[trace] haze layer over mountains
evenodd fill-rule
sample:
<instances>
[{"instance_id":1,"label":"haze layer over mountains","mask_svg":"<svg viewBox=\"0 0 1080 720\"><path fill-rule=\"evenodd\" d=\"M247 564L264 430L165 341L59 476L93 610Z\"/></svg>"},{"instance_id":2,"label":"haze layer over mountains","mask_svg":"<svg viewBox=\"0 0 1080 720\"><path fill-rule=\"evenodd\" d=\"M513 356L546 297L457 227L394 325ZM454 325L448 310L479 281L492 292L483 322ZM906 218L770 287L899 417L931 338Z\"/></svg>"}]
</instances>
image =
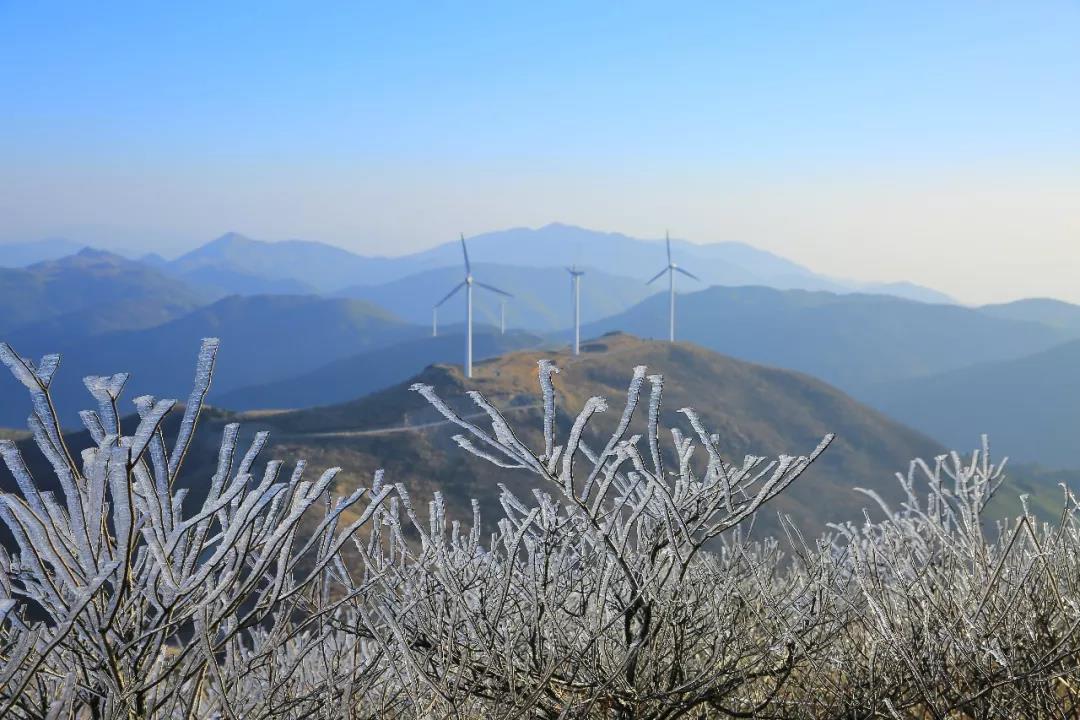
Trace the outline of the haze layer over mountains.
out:
<instances>
[{"instance_id":1,"label":"haze layer over mountains","mask_svg":"<svg viewBox=\"0 0 1080 720\"><path fill-rule=\"evenodd\" d=\"M144 392L181 395L188 385L191 354L202 336L221 336L224 345L209 401L232 410L281 410L333 405L364 397L409 380L434 363L461 363L464 299L456 297L439 310L439 337L431 337L432 307L461 276L460 246L454 241L402 257L365 257L328 245L304 241L264 242L230 233L178 257L125 257L57 239L0 247L0 337L25 356L60 351L65 359L53 389L66 421L75 427L87 397L81 377L130 370L129 398ZM1054 300L1034 299L981 307L962 307L940 292L901 281L879 286L834 279L772 254L738 243L697 244L673 239L673 256L702 281L678 277L676 336L706 352L809 375L911 427L942 446L968 448L987 430L1000 454L1053 467L1073 468L1070 431L1080 418L1080 393L1070 392L1080 334L1080 307ZM505 307L506 333L499 332L499 299L477 293L475 347L478 360L530 348L554 352L569 342L572 310L568 264L586 269L582 284L583 339L615 331L656 339L667 337L667 289L644 283L664 261L663 242L555 224L488 233L468 239L477 279L514 292ZM0 381L0 426L21 427L28 412L21 390L7 377ZM699 373L697 349L671 365L670 373ZM789 412L806 399L791 398Z\"/></svg>"}]
</instances>

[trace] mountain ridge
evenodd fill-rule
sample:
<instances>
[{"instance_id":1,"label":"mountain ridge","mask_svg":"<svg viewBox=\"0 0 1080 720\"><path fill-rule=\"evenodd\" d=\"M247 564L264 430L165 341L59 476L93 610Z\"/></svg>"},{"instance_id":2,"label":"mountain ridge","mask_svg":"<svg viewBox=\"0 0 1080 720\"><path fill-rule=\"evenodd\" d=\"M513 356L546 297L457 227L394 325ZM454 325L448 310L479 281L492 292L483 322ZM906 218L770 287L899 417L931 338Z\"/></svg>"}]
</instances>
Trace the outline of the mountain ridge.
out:
<instances>
[{"instance_id":1,"label":"mountain ridge","mask_svg":"<svg viewBox=\"0 0 1080 720\"><path fill-rule=\"evenodd\" d=\"M977 308L982 312L997 317L1037 322L1065 330L1080 337L1080 305L1075 304L1052 298L1026 298L1005 303L982 305Z\"/></svg>"},{"instance_id":2,"label":"mountain ridge","mask_svg":"<svg viewBox=\"0 0 1080 720\"><path fill-rule=\"evenodd\" d=\"M83 247L75 254L35 263L23 268L0 268L0 305L5 309L0 315L0 332L7 336L17 333L26 338L51 332L82 337L106 331L147 327L174 318L203 304L207 299L194 289L151 268L109 252Z\"/></svg>"},{"instance_id":3,"label":"mountain ridge","mask_svg":"<svg viewBox=\"0 0 1080 720\"><path fill-rule=\"evenodd\" d=\"M971 308L953 305L935 305L880 295L846 294L749 286L731 287L714 286L704 290L679 294L676 301L676 337L744 360L802 371L855 394L879 382L942 372L989 359L1004 359L1042 351L1070 339L1066 332L1038 323L993 317ZM586 336L619 330L645 337L666 337L668 330L667 297L653 296L622 313L582 327Z\"/></svg>"},{"instance_id":4,"label":"mountain ridge","mask_svg":"<svg viewBox=\"0 0 1080 720\"><path fill-rule=\"evenodd\" d=\"M328 243L295 239L271 242L254 239L236 232L226 233L171 260L150 259L156 267L218 294L272 292L275 283L293 282L290 292L338 293L346 289L387 283L439 267L455 267L461 264L460 245L451 235L445 242L423 250L396 256L362 255ZM557 222L535 228L519 227L480 233L467 238L475 261L535 268L553 268L574 264L592 266L612 275L645 280L666 262L662 238L642 239L616 232L597 231ZM880 291L918 299L947 300L947 295L906 282L869 284L836 279L815 272L791 260L739 241L693 243L677 238L671 241L678 260L692 268L707 284L761 284L784 288L799 288L850 292L875 286Z\"/></svg>"},{"instance_id":5,"label":"mountain ridge","mask_svg":"<svg viewBox=\"0 0 1080 720\"><path fill-rule=\"evenodd\" d=\"M475 321L498 325L500 321L501 304L505 303L507 327L525 328L531 332L556 332L572 325L572 299L570 277L564 267L540 268L472 262L475 279L512 293L513 298L506 298L477 287L473 295ZM434 305L463 279L463 267L438 267L379 285L348 287L334 295L359 298L392 307L405 318L415 323L431 323ZM601 319L656 293L658 289L634 278L626 278L583 267L586 273L581 286L581 310L583 322ZM465 313L465 293L460 293L439 308L439 321L458 321Z\"/></svg>"},{"instance_id":6,"label":"mountain ridge","mask_svg":"<svg viewBox=\"0 0 1080 720\"><path fill-rule=\"evenodd\" d=\"M523 350L476 363L473 380L467 382L456 365L432 365L411 380L353 401L315 409L249 416L291 450L365 474L382 467L390 480L404 483L423 498L438 487L463 511L469 496L490 499L496 482L518 483L523 493L532 485L525 476L496 471L464 454L451 440L457 429L440 424L440 418L421 397L407 389L412 382L431 383L445 400L465 413L471 409L465 390L477 389L499 407L507 408L516 433L527 443L541 447L536 360L550 358L561 369L555 380L558 402L560 431L565 433L574 413L591 394L605 395L614 409L598 421L604 426L616 421L634 365L644 365L665 376L664 427L686 425L677 408L695 406L707 426L719 433L726 457L738 460L746 454L809 453L827 432L840 433L816 469L767 511L774 524L776 512L792 513L808 526L820 529L828 521L857 517L866 500L852 489L856 486L874 487L890 498L896 497L894 471L904 471L915 456L934 457L944 450L937 442L880 414L823 382L800 373L744 362L686 343L648 341L617 333L587 341L577 359L563 350Z\"/></svg>"},{"instance_id":7,"label":"mountain ridge","mask_svg":"<svg viewBox=\"0 0 1080 720\"><path fill-rule=\"evenodd\" d=\"M464 343L463 326L459 323L445 328L439 336L413 339L339 359L306 373L259 385L244 386L218 396L215 403L232 410L295 409L331 405L362 397L402 382L432 363L449 363L462 354ZM475 360L479 361L507 352L540 345L543 341L539 336L519 331L500 334L497 328L481 326L474 329L473 350Z\"/></svg>"},{"instance_id":8,"label":"mountain ridge","mask_svg":"<svg viewBox=\"0 0 1080 720\"><path fill-rule=\"evenodd\" d=\"M108 375L125 369L133 372L128 391L177 393L182 398L189 380L187 348L196 347L204 336L220 336L226 349L219 355L211 402L221 393L247 385L267 383L308 372L345 356L425 335L429 329L405 323L383 309L360 300L306 296L231 296L155 327L137 330L117 331L95 336L91 346L79 338L53 339L48 347L30 348L12 342L15 351L25 355L55 352L62 354L64 373L60 373L52 386L62 406L80 405L86 393L81 381L85 375ZM25 416L25 410L16 403L0 402L0 425L18 424ZM0 398L17 397L22 388L11 378L0 377ZM78 423L77 415L69 414L62 416L67 423Z\"/></svg>"},{"instance_id":9,"label":"mountain ridge","mask_svg":"<svg viewBox=\"0 0 1080 720\"><path fill-rule=\"evenodd\" d=\"M1063 469L1080 469L1080 458L1075 451L1077 430L1080 426L1080 374L1075 370L1080 364L1080 340L1074 340L1025 357L982 363L923 378L884 383L866 392L866 400L884 412L947 442L954 442L972 426L988 433L1002 453L1022 462Z\"/></svg>"},{"instance_id":10,"label":"mountain ridge","mask_svg":"<svg viewBox=\"0 0 1080 720\"><path fill-rule=\"evenodd\" d=\"M74 254L84 247L84 245L62 237L50 237L32 241L0 243L0 267L21 268L37 263L50 260L56 260Z\"/></svg>"}]
</instances>

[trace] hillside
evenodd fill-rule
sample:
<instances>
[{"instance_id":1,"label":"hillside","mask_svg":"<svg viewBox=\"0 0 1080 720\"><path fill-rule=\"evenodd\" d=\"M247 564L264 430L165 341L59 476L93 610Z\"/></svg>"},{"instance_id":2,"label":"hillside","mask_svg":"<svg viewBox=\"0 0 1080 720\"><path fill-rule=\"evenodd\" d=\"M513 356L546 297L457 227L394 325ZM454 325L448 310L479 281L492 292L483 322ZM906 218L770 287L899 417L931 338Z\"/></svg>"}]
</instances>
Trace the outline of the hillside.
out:
<instances>
[{"instance_id":1,"label":"hillside","mask_svg":"<svg viewBox=\"0 0 1080 720\"><path fill-rule=\"evenodd\" d=\"M572 326L573 302L569 275L564 267L535 268L474 262L474 273L478 280L512 293L514 297L506 301L506 326L538 332L552 332ZM392 308L405 319L418 323L431 323L433 305L462 280L462 268L455 266L428 270L380 285L350 287L339 293L343 296L361 298ZM655 286L648 286L638 278L622 277L591 269L586 270L581 287L581 309L583 322L595 321L620 312L658 291ZM474 292L474 316L477 321L497 325L500 320L500 296L478 287ZM460 322L465 312L465 293L460 293L439 308L440 322Z\"/></svg>"},{"instance_id":2,"label":"hillside","mask_svg":"<svg viewBox=\"0 0 1080 720\"><path fill-rule=\"evenodd\" d=\"M424 337L379 348L338 360L305 374L266 384L247 386L215 396L215 402L220 406L235 410L302 408L340 403L344 399L357 398L402 382L419 373L429 364L460 362L464 349L464 337L460 323L447 328L437 337ZM478 360L521 349L539 346L542 341L538 336L518 331L509 331L504 335L489 327L477 327L474 331L473 344L474 357Z\"/></svg>"},{"instance_id":3,"label":"hillside","mask_svg":"<svg viewBox=\"0 0 1080 720\"><path fill-rule=\"evenodd\" d=\"M1069 333L1038 323L994 317L966 307L920 303L881 295L841 294L795 290L784 291L762 287L712 287L704 290L679 293L676 303L676 337L741 359L797 370L818 377L856 395L875 383L932 374L992 359L1014 358L1045 350L1067 339ZM617 329L644 337L666 337L668 328L667 296L657 294L623 313L586 326L583 331L588 337Z\"/></svg>"},{"instance_id":4,"label":"hillside","mask_svg":"<svg viewBox=\"0 0 1080 720\"><path fill-rule=\"evenodd\" d=\"M978 308L981 312L996 317L1041 323L1058 328L1075 336L1080 335L1080 305L1049 298L1029 298L1001 304L984 305Z\"/></svg>"},{"instance_id":5,"label":"hillside","mask_svg":"<svg viewBox=\"0 0 1080 720\"><path fill-rule=\"evenodd\" d=\"M202 337L213 336L222 338L224 349L219 358L212 400L219 394L244 386L268 383L309 372L341 358L425 335L430 329L404 323L382 309L360 300L328 299L310 296L258 296L250 297L230 297L153 328L98 335L91 344L75 340L29 350L13 342L14 349L25 356L46 351L62 353L64 366L53 388L63 407L81 408L87 395L81 379L86 375L110 374L124 369L132 373L129 398L144 392L178 394L183 397L189 383L190 348L197 348ZM21 425L26 416L25 409L10 400L22 397L22 389L10 377L0 377L0 425ZM63 414L67 422L78 422L74 411Z\"/></svg>"},{"instance_id":6,"label":"hillside","mask_svg":"<svg viewBox=\"0 0 1080 720\"><path fill-rule=\"evenodd\" d=\"M217 299L233 295L284 295L313 294L317 292L316 287L291 278L266 277L234 267L217 267L213 266L197 267L187 271L175 272L171 266L166 265L163 269L167 272Z\"/></svg>"},{"instance_id":7,"label":"hillside","mask_svg":"<svg viewBox=\"0 0 1080 720\"><path fill-rule=\"evenodd\" d=\"M867 391L867 399L885 412L948 443L954 443L966 435L976 431L988 433L1001 453L1023 462L1038 462L1050 467L1080 468L1080 455L1075 451L1080 421L1080 341L1072 341L1044 352L1013 360L981 364L917 380L882 384Z\"/></svg>"},{"instance_id":8,"label":"hillside","mask_svg":"<svg viewBox=\"0 0 1080 720\"><path fill-rule=\"evenodd\" d=\"M71 256L36 263L25 268L0 268L0 333L4 338L30 345L40 338L79 337L115 330L134 330L166 322L206 303L206 297L192 288L153 269L111 253L86 248Z\"/></svg>"},{"instance_id":9,"label":"hillside","mask_svg":"<svg viewBox=\"0 0 1080 720\"><path fill-rule=\"evenodd\" d=\"M304 294L336 288L349 277L353 266L362 259L340 248L319 243L299 241L288 241L272 243L249 238L232 231L170 261L149 255L143 260L152 263L162 271L220 295L291 294Z\"/></svg>"},{"instance_id":10,"label":"hillside","mask_svg":"<svg viewBox=\"0 0 1080 720\"><path fill-rule=\"evenodd\" d=\"M855 518L866 500L850 489L857 484L877 488L888 497L895 497L894 471L906 469L911 457L930 457L942 451L938 444L862 405L824 383L800 374L741 362L687 343L649 342L618 333L587 343L578 359L562 353L522 351L476 364L474 381L466 384L456 366L432 366L416 379L434 385L444 397L459 405L467 388L479 389L500 407L511 408L507 416L526 443L542 445L535 362L542 357L552 358L561 369L556 381L564 427L589 394L607 396L614 408L602 422L614 423L634 365L642 364L665 375L664 425L687 426L678 409L687 405L697 408L707 425L716 431L729 458L742 458L745 454L808 453L827 431L839 436L818 465L762 518L769 523L777 510L794 514L805 526L819 529L827 520ZM439 487L460 511L470 495L490 502L500 481L530 486L529 477L499 471L464 454L450 439L454 432L433 413L422 398L408 390L412 380L359 400L328 407L249 418L272 432L280 451L305 455L317 465L341 465L359 480L382 466L391 478L424 495Z\"/></svg>"},{"instance_id":11,"label":"hillside","mask_svg":"<svg viewBox=\"0 0 1080 720\"><path fill-rule=\"evenodd\" d=\"M790 514L804 527L816 532L828 521L858 518L868 499L852 490L856 486L874 488L888 499L898 499L894 472L906 470L912 457L932 458L944 450L937 442L861 404L827 384L804 375L736 360L691 344L645 341L618 333L587 342L578 359L561 352L522 351L477 363L475 381L467 383L456 366L433 365L406 382L354 401L301 411L239 413L211 408L199 424L199 444L186 467L184 482L197 496L212 471L223 424L240 420L244 439L261 429L271 431L271 446L255 470L272 457L286 459L307 458L314 468L342 466L341 487L368 482L376 468L385 468L389 482L403 482L417 497L418 508L434 489L442 490L455 514L465 515L469 497L477 497L488 518L495 515L496 482L503 482L524 492L532 485L530 476L496 469L467 455L451 441L455 431L408 387L414 380L431 384L457 408L470 408L463 391L477 388L502 409L522 439L534 447L542 447L535 361L550 357L562 370L555 378L562 431L589 394L605 395L613 408L601 419L607 428L617 417L633 367L641 363L666 376L662 425L687 428L679 407L695 406L730 460L745 454L808 453L826 432L836 432L837 440L804 476L759 517L760 526L774 531L777 511ZM1017 482L1005 487L994 506L1013 513L1018 491L1034 493L1033 507L1038 514L1054 514L1061 493L1054 484L1064 481L1075 487L1077 475L1013 466ZM194 351L184 348L179 379L189 382ZM85 432L69 435L74 452L88 444ZM978 440L974 432L955 447L967 452ZM30 402L21 394L18 405L25 415ZM31 449L27 459L40 465L42 459ZM89 405L82 398L67 411ZM0 477L0 486L9 486L10 478ZM175 417L166 432L175 432Z\"/></svg>"},{"instance_id":12,"label":"hillside","mask_svg":"<svg viewBox=\"0 0 1080 720\"><path fill-rule=\"evenodd\" d=\"M956 300L952 297L937 290L906 281L883 283L856 283L856 291L868 294L886 295L931 304L956 304Z\"/></svg>"}]
</instances>

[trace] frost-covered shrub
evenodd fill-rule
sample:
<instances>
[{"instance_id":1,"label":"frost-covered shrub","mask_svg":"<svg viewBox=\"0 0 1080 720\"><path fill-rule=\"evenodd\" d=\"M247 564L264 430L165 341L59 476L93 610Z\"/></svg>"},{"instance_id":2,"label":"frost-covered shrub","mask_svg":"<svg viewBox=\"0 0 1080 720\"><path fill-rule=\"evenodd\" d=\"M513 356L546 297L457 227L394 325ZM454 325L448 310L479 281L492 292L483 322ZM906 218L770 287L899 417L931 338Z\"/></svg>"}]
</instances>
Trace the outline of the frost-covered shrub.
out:
<instances>
[{"instance_id":1,"label":"frost-covered shrub","mask_svg":"<svg viewBox=\"0 0 1080 720\"><path fill-rule=\"evenodd\" d=\"M472 523L452 522L438 492L421 512L404 486L386 485L378 472L370 488L331 498L334 469L309 482L302 461L286 474L276 460L254 473L266 434L240 452L236 425L226 425L205 501L190 509L177 482L208 389L218 343L207 340L176 437L162 426L175 402L136 397L137 427L123 434L117 404L126 376L86 379L99 410L82 414L94 444L76 463L62 435L47 391L59 358L31 363L0 344L0 358L30 391L34 409L29 426L56 479L57 495L42 491L13 442L0 443L0 452L18 487L0 495L0 520L14 539L0 557L0 716L20 718L730 718L931 718L1076 717L1080 700L1080 546L1075 498L1068 493L1059 523L1036 523L1029 514L991 527L982 511L1004 477L985 447L966 460L954 454L915 464L900 480L906 500L895 510L870 493L873 510L862 524L837 525L824 538L806 539L789 523L782 539L751 539L746 520L798 477L829 444L828 436L806 456L728 460L693 410L683 409L689 434L673 428L665 444L659 424L663 380L636 367L615 430L600 446L585 441L604 400L588 399L563 438L558 438L552 364L540 362L539 383L544 407L542 448L527 448L497 408L473 392L486 429L454 410L425 385L413 388L462 431L457 443L489 463L533 474L539 489L527 495L500 486L501 517L483 522L474 501ZM638 413L644 415L644 436L629 434Z\"/></svg>"},{"instance_id":2,"label":"frost-covered shrub","mask_svg":"<svg viewBox=\"0 0 1080 720\"><path fill-rule=\"evenodd\" d=\"M490 433L461 417L424 385L415 386L445 417L468 433L455 438L463 448L502 467L528 470L546 487L526 500L501 487L502 518L487 550L466 544L460 553L449 552L437 525L424 538L414 596L426 598L423 610L402 617L413 633L430 639L430 681L448 698L471 700L478 716L516 717L528 709L544 717L670 717L709 709L751 712L766 703L780 681L817 642L816 637L795 643L806 624L796 609L806 607L812 585L782 569L775 543L752 546L735 536L716 554L701 552L706 543L725 534L790 484L829 445L829 436L807 457L747 458L739 466L722 459L714 439L691 409L683 410L706 457L700 477L693 469L695 440L673 431L676 467L664 468L658 423L663 380L649 375L646 440L627 434L640 402L646 368L636 367L616 429L602 448L590 448L583 440L588 423L607 406L600 397L589 399L561 445L555 436L554 366L542 361L538 372L545 409L543 450L536 453L521 442L500 413L476 392L470 396L491 422ZM432 516L442 515L437 502Z\"/></svg>"},{"instance_id":3,"label":"frost-covered shrub","mask_svg":"<svg viewBox=\"0 0 1080 720\"><path fill-rule=\"evenodd\" d=\"M335 607L329 588L341 578L338 550L369 519L388 491L377 493L351 525L338 527L340 514L365 500L365 489L331 501L327 492L337 470L331 469L314 481L306 480L302 461L283 479L280 461L268 462L260 478L251 471L268 438L261 432L244 452L237 449L238 426L226 426L214 474L201 507L185 508L186 491L174 485L191 444L211 375L218 342L203 342L196 377L175 442L167 448L161 422L177 403L145 396L133 400L140 419L132 435L122 434L118 402L127 375L86 378L86 385L100 407L81 416L95 444L76 461L64 440L48 391L59 357L46 355L37 365L0 344L0 358L31 393L34 409L28 423L61 488L60 496L40 491L15 444L0 440L0 453L20 492L0 494L0 519L15 539L14 554L0 550L0 607L6 616L0 634L5 659L0 677L0 717L68 717L79 711L94 717L256 717L277 702L289 706L294 717L324 704L328 696L327 678L341 677L341 667L317 667ZM301 520L308 512L324 514L315 533L298 536Z\"/></svg>"},{"instance_id":4,"label":"frost-covered shrub","mask_svg":"<svg viewBox=\"0 0 1080 720\"><path fill-rule=\"evenodd\" d=\"M937 718L1075 717L1080 710L1080 554L1075 498L1066 490L1063 516L1057 524L1039 523L1029 514L991 526L983 516L984 507L1003 480L1004 463L993 464L984 438L984 447L965 459L954 453L937 458L932 465L915 460L907 476L898 477L906 498L895 510L871 492L883 519L837 526L832 546L838 582L831 590L840 613L834 622L842 629L828 663L811 682L820 711L806 716ZM810 697L802 688L795 694Z\"/></svg>"}]
</instances>

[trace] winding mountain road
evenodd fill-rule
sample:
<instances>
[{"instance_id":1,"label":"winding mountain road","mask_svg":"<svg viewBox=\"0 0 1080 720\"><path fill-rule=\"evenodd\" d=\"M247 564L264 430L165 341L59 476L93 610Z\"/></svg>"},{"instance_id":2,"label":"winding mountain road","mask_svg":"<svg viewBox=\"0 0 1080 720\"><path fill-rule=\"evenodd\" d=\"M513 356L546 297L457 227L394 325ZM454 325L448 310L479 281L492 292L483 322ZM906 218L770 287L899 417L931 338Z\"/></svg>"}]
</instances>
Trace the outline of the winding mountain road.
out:
<instances>
[{"instance_id":1,"label":"winding mountain road","mask_svg":"<svg viewBox=\"0 0 1080 720\"><path fill-rule=\"evenodd\" d=\"M435 421L411 425L401 425L361 430L347 430L327 432L289 433L276 433L279 438L338 438L376 436L418 431L417 432L453 424L451 421L444 419ZM514 406L500 410L504 415L516 411L542 409L542 402L533 404ZM486 413L479 411L459 416L464 420L487 417Z\"/></svg>"},{"instance_id":2,"label":"winding mountain road","mask_svg":"<svg viewBox=\"0 0 1080 720\"><path fill-rule=\"evenodd\" d=\"M326 432L308 432L278 433L278 438L338 438L379 436L410 432L419 432L453 424L450 420L442 419L434 421L416 424L399 425L361 430L346 430ZM499 410L504 414L526 410L534 410L544 408L542 402L523 405L517 405ZM586 355L565 358L562 368L579 363L586 359ZM459 416L466 420L488 417L482 410ZM612 351L604 350L605 355L625 354L631 352L634 348L625 348ZM597 341L582 344L585 347Z\"/></svg>"}]
</instances>

